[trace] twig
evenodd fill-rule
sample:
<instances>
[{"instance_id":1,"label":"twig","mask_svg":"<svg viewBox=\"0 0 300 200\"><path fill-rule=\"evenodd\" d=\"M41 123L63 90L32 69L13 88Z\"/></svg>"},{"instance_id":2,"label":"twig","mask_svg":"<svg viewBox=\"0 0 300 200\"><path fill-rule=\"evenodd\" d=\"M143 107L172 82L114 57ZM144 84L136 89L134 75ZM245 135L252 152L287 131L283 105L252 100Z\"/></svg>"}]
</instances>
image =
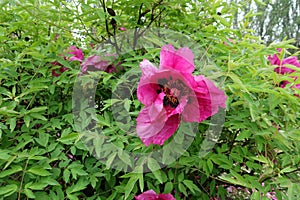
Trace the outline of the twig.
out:
<instances>
[{"instance_id":1,"label":"twig","mask_svg":"<svg viewBox=\"0 0 300 200\"><path fill-rule=\"evenodd\" d=\"M27 168L29 160L28 158L25 164L25 165L21 179L20 186L18 194L18 200L21 200L21 196L23 183L24 181L24 177L26 173Z\"/></svg>"}]
</instances>

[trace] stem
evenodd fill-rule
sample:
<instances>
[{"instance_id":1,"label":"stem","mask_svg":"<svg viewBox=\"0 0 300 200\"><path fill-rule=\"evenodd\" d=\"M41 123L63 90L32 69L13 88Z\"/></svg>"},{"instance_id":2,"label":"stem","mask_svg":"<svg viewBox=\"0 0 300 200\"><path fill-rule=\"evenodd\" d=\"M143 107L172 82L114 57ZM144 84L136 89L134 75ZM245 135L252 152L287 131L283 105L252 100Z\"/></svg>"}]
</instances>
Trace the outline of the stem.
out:
<instances>
[{"instance_id":1,"label":"stem","mask_svg":"<svg viewBox=\"0 0 300 200\"><path fill-rule=\"evenodd\" d=\"M26 170L28 165L29 159L26 160L28 161L26 161L22 176L21 178L20 187L18 194L18 200L21 200L21 196L23 183L24 181L24 177L26 173Z\"/></svg>"},{"instance_id":2,"label":"stem","mask_svg":"<svg viewBox=\"0 0 300 200\"><path fill-rule=\"evenodd\" d=\"M138 26L136 26L134 32L134 37L133 50L134 50L136 46L139 33L138 30ZM141 21L141 16L142 18L141 11L143 6L143 2L140 6L139 11L137 25L140 25Z\"/></svg>"},{"instance_id":3,"label":"stem","mask_svg":"<svg viewBox=\"0 0 300 200\"><path fill-rule=\"evenodd\" d=\"M105 26L108 38L112 35L109 31L108 23L107 16L107 12L106 7L105 0L102 0L101 4L102 2L102 7L105 14Z\"/></svg>"}]
</instances>

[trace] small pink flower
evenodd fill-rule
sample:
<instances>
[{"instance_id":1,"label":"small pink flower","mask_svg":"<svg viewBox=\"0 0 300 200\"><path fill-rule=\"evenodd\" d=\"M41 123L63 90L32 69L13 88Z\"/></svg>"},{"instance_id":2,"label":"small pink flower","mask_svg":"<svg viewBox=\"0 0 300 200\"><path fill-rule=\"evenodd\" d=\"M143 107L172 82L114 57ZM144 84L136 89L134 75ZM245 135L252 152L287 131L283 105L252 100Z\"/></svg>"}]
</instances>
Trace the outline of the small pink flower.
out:
<instances>
[{"instance_id":1,"label":"small pink flower","mask_svg":"<svg viewBox=\"0 0 300 200\"><path fill-rule=\"evenodd\" d=\"M123 27L120 27L119 30L124 31L128 30L127 29Z\"/></svg>"},{"instance_id":2,"label":"small pink flower","mask_svg":"<svg viewBox=\"0 0 300 200\"><path fill-rule=\"evenodd\" d=\"M138 200L177 200L170 194L156 194L153 190L149 190L137 196L135 196L135 199Z\"/></svg>"},{"instance_id":3,"label":"small pink flower","mask_svg":"<svg viewBox=\"0 0 300 200\"><path fill-rule=\"evenodd\" d=\"M137 90L137 97L145 106L138 115L137 120L137 134L146 146L153 144L163 145L166 140L171 137L178 128L181 118L186 122L200 122L217 113L220 107L225 108L226 97L223 91L219 90L211 81L203 76L193 76L192 73L194 70L194 55L188 47L181 48L176 51L172 45L166 45L162 47L160 55L160 69L157 68L146 59L140 63L142 74Z\"/></svg>"}]
</instances>

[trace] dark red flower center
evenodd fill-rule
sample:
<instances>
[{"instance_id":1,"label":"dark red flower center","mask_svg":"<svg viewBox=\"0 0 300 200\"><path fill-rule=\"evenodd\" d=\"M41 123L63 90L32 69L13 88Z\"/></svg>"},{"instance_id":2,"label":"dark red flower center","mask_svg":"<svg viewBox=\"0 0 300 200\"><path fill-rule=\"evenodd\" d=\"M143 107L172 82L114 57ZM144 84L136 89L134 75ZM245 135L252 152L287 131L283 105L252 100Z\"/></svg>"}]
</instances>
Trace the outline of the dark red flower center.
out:
<instances>
[{"instance_id":1,"label":"dark red flower center","mask_svg":"<svg viewBox=\"0 0 300 200\"><path fill-rule=\"evenodd\" d=\"M165 95L163 100L163 104L165 107L169 106L173 108L176 108L179 104L179 98L183 96L185 94L186 88L186 87L181 80L175 79L177 80L173 80L171 76L168 81L166 78L160 79L158 81L158 85L157 94L160 94L162 91Z\"/></svg>"}]
</instances>

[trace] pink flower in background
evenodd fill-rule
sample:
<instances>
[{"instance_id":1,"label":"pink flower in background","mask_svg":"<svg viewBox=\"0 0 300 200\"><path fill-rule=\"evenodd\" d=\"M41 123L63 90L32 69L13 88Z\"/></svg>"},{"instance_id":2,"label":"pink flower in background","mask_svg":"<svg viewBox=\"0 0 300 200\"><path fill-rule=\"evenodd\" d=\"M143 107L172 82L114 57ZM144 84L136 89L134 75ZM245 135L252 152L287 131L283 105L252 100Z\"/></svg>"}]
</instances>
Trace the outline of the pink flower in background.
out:
<instances>
[{"instance_id":1,"label":"pink flower in background","mask_svg":"<svg viewBox=\"0 0 300 200\"><path fill-rule=\"evenodd\" d=\"M108 73L115 72L117 71L117 68L115 68L121 64L119 63L115 65L112 64L115 59L116 59L116 55L108 54L105 57L105 58L95 55L88 57L85 62L80 66L82 66L81 70L82 74L86 73L89 71L97 71L99 70L104 71Z\"/></svg>"},{"instance_id":2,"label":"pink flower in background","mask_svg":"<svg viewBox=\"0 0 300 200\"><path fill-rule=\"evenodd\" d=\"M177 200L170 194L156 194L153 190L149 190L137 196L135 196L135 199L138 200Z\"/></svg>"},{"instance_id":3,"label":"pink flower in background","mask_svg":"<svg viewBox=\"0 0 300 200\"><path fill-rule=\"evenodd\" d=\"M192 73L194 70L194 56L191 50L186 47L175 50L173 46L169 44L162 47L160 55L160 65L159 70L146 59L141 62L140 65L142 72L142 76L138 85L137 92L137 97L145 106L138 115L137 120L137 134L146 146L153 144L163 145L166 140L172 136L177 129L181 119L186 122L200 122L217 113L220 107L225 108L226 97L223 91L219 90L211 81L203 76L193 76Z\"/></svg>"},{"instance_id":4,"label":"pink flower in background","mask_svg":"<svg viewBox=\"0 0 300 200\"><path fill-rule=\"evenodd\" d=\"M64 57L63 56L64 60L75 61L79 61L81 63L83 61L84 57L84 55L81 49L78 49L74 46L70 46L68 49L68 54L72 54L73 56L69 57L71 58ZM62 66L59 69L59 74L57 70L52 70L52 76L58 77L59 76L65 71L69 69L65 67L62 64L57 61L55 61L50 64L53 66Z\"/></svg>"},{"instance_id":5,"label":"pink flower in background","mask_svg":"<svg viewBox=\"0 0 300 200\"><path fill-rule=\"evenodd\" d=\"M300 68L300 63L297 58L298 57L294 57L296 56L285 58L281 60L279 59L278 54L276 54L268 56L268 59L272 65L279 65L273 70L277 73L282 74L286 74L291 73L296 71L284 65L286 65L287 64L295 66L299 68ZM281 52L281 49L278 49L279 53Z\"/></svg>"},{"instance_id":6,"label":"pink flower in background","mask_svg":"<svg viewBox=\"0 0 300 200\"><path fill-rule=\"evenodd\" d=\"M276 54L268 56L268 59L272 65L276 65L279 66L274 69L274 70L276 73L284 75L285 74L289 74L295 72L295 70L288 67L286 64L292 65L296 67L300 68L300 63L297 58L298 57L292 56L294 57L288 57L281 60L279 59L278 54ZM290 82L286 80L285 80L281 82L280 85L281 88L285 88L287 84L290 84ZM300 89L300 84L297 84L291 87L292 88ZM294 76L292 77L294 80L295 81L299 78ZM282 50L283 49L278 49L279 54ZM299 94L294 96L298 96L299 98Z\"/></svg>"},{"instance_id":7,"label":"pink flower in background","mask_svg":"<svg viewBox=\"0 0 300 200\"><path fill-rule=\"evenodd\" d=\"M69 58L70 61L74 61L75 60L80 62L81 63L84 59L84 55L82 50L80 49L78 49L74 46L70 46L68 49L68 53L73 55L75 55Z\"/></svg>"},{"instance_id":8,"label":"pink flower in background","mask_svg":"<svg viewBox=\"0 0 300 200\"><path fill-rule=\"evenodd\" d=\"M128 30L127 29L123 27L120 27L119 30L124 31Z\"/></svg>"}]
</instances>

